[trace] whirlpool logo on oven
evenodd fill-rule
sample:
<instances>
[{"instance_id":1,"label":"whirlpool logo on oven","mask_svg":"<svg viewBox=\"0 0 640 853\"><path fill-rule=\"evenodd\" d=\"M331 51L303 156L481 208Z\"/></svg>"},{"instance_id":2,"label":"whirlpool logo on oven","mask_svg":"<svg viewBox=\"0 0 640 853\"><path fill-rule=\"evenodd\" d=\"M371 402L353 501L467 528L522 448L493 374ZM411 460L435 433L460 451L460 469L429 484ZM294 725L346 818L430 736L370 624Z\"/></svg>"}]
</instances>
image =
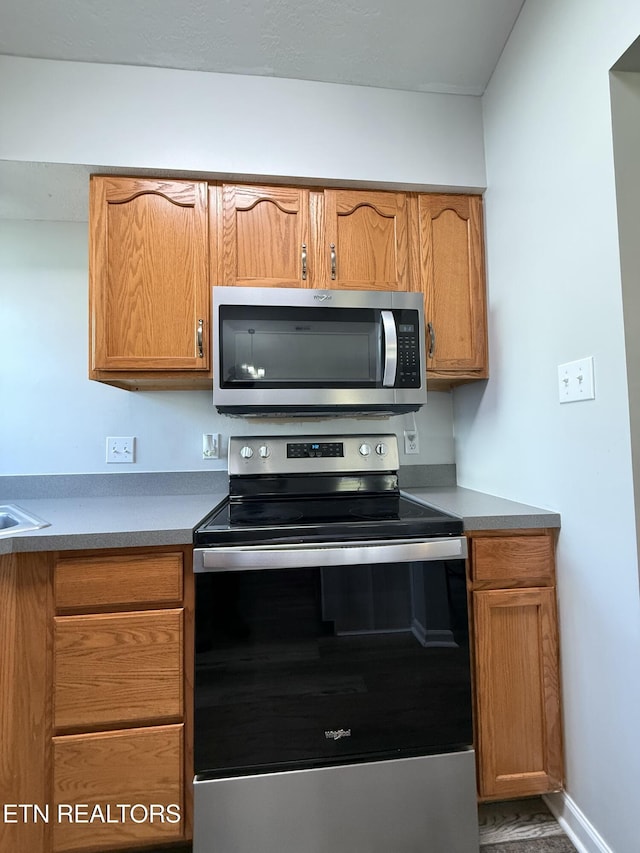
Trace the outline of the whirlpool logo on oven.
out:
<instances>
[{"instance_id":1,"label":"whirlpool logo on oven","mask_svg":"<svg viewBox=\"0 0 640 853\"><path fill-rule=\"evenodd\" d=\"M336 741L346 737L351 737L351 729L341 729L335 730L326 730L324 734L326 739L328 739Z\"/></svg>"}]
</instances>

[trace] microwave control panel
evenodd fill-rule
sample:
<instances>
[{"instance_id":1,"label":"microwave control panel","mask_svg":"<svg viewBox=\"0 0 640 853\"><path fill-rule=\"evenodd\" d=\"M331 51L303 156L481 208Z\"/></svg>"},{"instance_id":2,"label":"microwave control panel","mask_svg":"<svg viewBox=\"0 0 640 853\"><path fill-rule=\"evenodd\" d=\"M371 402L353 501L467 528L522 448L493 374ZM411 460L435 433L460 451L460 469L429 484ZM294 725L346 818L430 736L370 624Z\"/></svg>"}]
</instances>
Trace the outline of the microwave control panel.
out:
<instances>
[{"instance_id":1,"label":"microwave control panel","mask_svg":"<svg viewBox=\"0 0 640 853\"><path fill-rule=\"evenodd\" d=\"M420 338L417 326L414 322L409 323L400 321L397 325L397 340L398 362L395 386L401 388L416 388L421 386L421 369L419 347Z\"/></svg>"}]
</instances>

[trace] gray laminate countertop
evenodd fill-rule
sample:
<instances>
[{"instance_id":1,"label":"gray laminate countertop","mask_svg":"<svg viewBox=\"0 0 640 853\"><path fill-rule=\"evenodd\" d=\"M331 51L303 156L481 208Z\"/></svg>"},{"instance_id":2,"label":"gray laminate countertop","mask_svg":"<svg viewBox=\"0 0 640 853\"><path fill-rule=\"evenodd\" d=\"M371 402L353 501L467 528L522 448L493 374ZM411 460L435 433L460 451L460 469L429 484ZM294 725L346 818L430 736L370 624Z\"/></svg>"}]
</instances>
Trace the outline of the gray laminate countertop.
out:
<instances>
[{"instance_id":1,"label":"gray laminate countertop","mask_svg":"<svg viewBox=\"0 0 640 853\"><path fill-rule=\"evenodd\" d=\"M462 518L465 530L535 528L560 528L560 515L555 512L535 507L477 491L457 486L447 487L425 488L413 487L403 490L403 494L410 496L421 502Z\"/></svg>"},{"instance_id":2,"label":"gray laminate countertop","mask_svg":"<svg viewBox=\"0 0 640 853\"><path fill-rule=\"evenodd\" d=\"M0 503L12 503L50 522L50 526L34 531L0 537L0 554L16 552L132 547L138 546L191 544L193 540L193 528L225 497L225 493L208 493L199 495L168 495L77 497L7 500Z\"/></svg>"},{"instance_id":3,"label":"gray laminate countertop","mask_svg":"<svg viewBox=\"0 0 640 853\"><path fill-rule=\"evenodd\" d=\"M195 494L100 496L80 497L0 499L0 503L12 503L50 522L50 526L38 530L0 537L0 553L130 547L143 546L192 544L193 528L226 496L224 491L204 494ZM436 487L422 488L413 486L402 493L462 518L465 530L541 527L560 527L560 517L557 513L460 487Z\"/></svg>"}]
</instances>

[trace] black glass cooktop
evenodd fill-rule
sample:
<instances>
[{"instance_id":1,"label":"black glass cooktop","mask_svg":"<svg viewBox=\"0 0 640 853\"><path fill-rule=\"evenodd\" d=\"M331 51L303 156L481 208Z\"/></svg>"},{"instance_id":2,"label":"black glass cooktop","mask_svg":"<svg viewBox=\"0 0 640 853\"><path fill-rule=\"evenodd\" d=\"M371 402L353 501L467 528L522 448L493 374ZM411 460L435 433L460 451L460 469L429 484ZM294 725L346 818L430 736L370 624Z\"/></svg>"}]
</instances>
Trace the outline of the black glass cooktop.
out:
<instances>
[{"instance_id":1,"label":"black glass cooktop","mask_svg":"<svg viewBox=\"0 0 640 853\"><path fill-rule=\"evenodd\" d=\"M295 542L348 541L359 539L395 539L457 535L462 533L462 520L408 498L396 495L352 496L311 499L275 499L232 502L228 497L216 507L194 531L195 546L215 546L237 544L282 544Z\"/></svg>"}]
</instances>

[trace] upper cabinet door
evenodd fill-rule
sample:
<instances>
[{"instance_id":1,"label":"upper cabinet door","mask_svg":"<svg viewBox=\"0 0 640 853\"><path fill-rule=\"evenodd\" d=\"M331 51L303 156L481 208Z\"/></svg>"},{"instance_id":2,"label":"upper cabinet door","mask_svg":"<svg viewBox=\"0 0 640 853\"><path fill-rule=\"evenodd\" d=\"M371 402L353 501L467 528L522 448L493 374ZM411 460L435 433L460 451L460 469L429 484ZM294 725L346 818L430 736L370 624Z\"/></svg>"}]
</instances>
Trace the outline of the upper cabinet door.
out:
<instances>
[{"instance_id":1,"label":"upper cabinet door","mask_svg":"<svg viewBox=\"0 0 640 853\"><path fill-rule=\"evenodd\" d=\"M209 310L207 184L203 182L94 176L90 184L90 282L91 370L146 370L207 370L209 366L207 333Z\"/></svg>"},{"instance_id":2,"label":"upper cabinet door","mask_svg":"<svg viewBox=\"0 0 640 853\"><path fill-rule=\"evenodd\" d=\"M324 223L317 247L323 272L322 279L315 285L328 288L398 290L410 290L408 263L408 219L406 194L386 192L351 190L324 190Z\"/></svg>"},{"instance_id":3,"label":"upper cabinet door","mask_svg":"<svg viewBox=\"0 0 640 853\"><path fill-rule=\"evenodd\" d=\"M427 366L431 372L468 372L480 378L487 375L486 308L482 212L481 196L427 194L419 196L420 259L422 281L426 299L427 340L429 346Z\"/></svg>"},{"instance_id":4,"label":"upper cabinet door","mask_svg":"<svg viewBox=\"0 0 640 853\"><path fill-rule=\"evenodd\" d=\"M221 248L216 284L230 286L309 287L314 273L311 262L309 227L309 191L301 188L237 185L224 184L221 189L221 207L219 244Z\"/></svg>"}]
</instances>

